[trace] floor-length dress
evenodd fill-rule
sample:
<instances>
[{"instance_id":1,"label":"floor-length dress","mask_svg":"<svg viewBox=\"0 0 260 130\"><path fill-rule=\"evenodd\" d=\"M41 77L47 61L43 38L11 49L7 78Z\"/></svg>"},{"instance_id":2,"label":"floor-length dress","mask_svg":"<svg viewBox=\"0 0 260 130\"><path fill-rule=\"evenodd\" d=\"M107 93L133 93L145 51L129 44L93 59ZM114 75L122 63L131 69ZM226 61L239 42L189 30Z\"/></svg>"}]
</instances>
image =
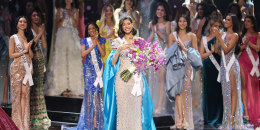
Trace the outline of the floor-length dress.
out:
<instances>
[{"instance_id":1,"label":"floor-length dress","mask_svg":"<svg viewBox=\"0 0 260 130\"><path fill-rule=\"evenodd\" d=\"M86 57L84 64L83 70L84 76L84 96L79 119L77 129L80 130L86 130L84 129L90 130L94 129L99 130L103 130L104 128L104 109L102 95L102 89L100 85L95 86L94 83L97 77L97 70L95 70L94 63L95 65L96 63L103 72L102 68L103 64L102 62L100 53L98 49L98 45L91 51L95 51L97 61L93 61L93 57L91 54L93 53L89 53ZM86 51L90 46L90 45L87 40L87 38L83 38L80 43L85 45ZM99 38L100 43L102 44L106 43L104 38Z\"/></svg>"},{"instance_id":2,"label":"floor-length dress","mask_svg":"<svg viewBox=\"0 0 260 130\"><path fill-rule=\"evenodd\" d=\"M152 97L154 106L153 113L154 116L161 116L170 115L173 113L172 109L172 105L169 100L166 94L165 85L166 85L165 80L165 72L166 70L164 65L160 67L161 68L157 71L154 71L153 67L150 67L148 71L149 71L148 76L148 82ZM164 35L166 40L165 41L157 34L154 35L153 42L158 42L160 47L163 49L161 50L165 50L167 47L168 36L165 29L160 28L159 31ZM160 103L161 101L161 105Z\"/></svg>"},{"instance_id":3,"label":"floor-length dress","mask_svg":"<svg viewBox=\"0 0 260 130\"><path fill-rule=\"evenodd\" d=\"M130 78L128 82L123 81L121 77L120 78L120 73L124 71L126 69L130 68L132 65L129 59L126 55L127 50L124 50L120 52L120 66L117 74L116 75L115 84L115 88L117 107L117 130L142 130L141 108L142 104L142 96L135 96L131 94L135 81L133 76ZM112 48L117 48L119 44L123 44L120 42L116 43L116 41L119 41L119 38L116 38L113 43ZM143 81L141 79L140 87L142 91L143 88ZM123 38L126 42L124 43L129 43Z\"/></svg>"},{"instance_id":4,"label":"floor-length dress","mask_svg":"<svg viewBox=\"0 0 260 130\"><path fill-rule=\"evenodd\" d=\"M0 107L0 129L3 130L19 130L11 118L6 114L4 110Z\"/></svg>"},{"instance_id":5,"label":"floor-length dress","mask_svg":"<svg viewBox=\"0 0 260 130\"><path fill-rule=\"evenodd\" d=\"M24 130L29 130L30 126L30 87L28 81L26 85L25 98L25 106L24 119L20 120L21 118L21 101L22 83L25 76L26 72L24 65L24 61L23 63L22 58L20 55L20 57L14 58L14 60L11 65L10 70L11 79L12 89L12 119L19 129ZM26 59L28 64L31 65L32 62L30 56L29 58L29 54L25 54ZM15 46L15 53L18 53L19 51L16 45ZM14 39L16 37L19 41L17 34L13 35ZM24 48L23 44L22 46L21 44L22 48Z\"/></svg>"},{"instance_id":6,"label":"floor-length dress","mask_svg":"<svg viewBox=\"0 0 260 130\"><path fill-rule=\"evenodd\" d=\"M42 49L41 48L41 41L39 40L38 44L33 48L34 56L32 59L33 67L34 71L33 76L34 84L35 85L31 86L30 99L30 113L31 127L37 129L47 129L51 124L51 122L47 114L47 112L44 95L44 72L46 68L45 67L45 63ZM32 30L35 37L36 37L36 33Z\"/></svg>"},{"instance_id":7,"label":"floor-length dress","mask_svg":"<svg viewBox=\"0 0 260 130\"><path fill-rule=\"evenodd\" d=\"M239 62L244 72L246 85L247 91L247 107L250 121L256 121L260 122L260 100L259 81L259 76L258 78L255 72L253 76L249 74L252 72L253 65L248 54L246 49L250 49L252 54L255 61L258 59L258 55L256 51L253 49L249 48L245 48L245 50L243 50L239 58ZM258 34L256 34L248 38L250 42L256 45L257 44L257 40ZM259 71L260 69L260 64L259 63L256 67Z\"/></svg>"},{"instance_id":8,"label":"floor-length dress","mask_svg":"<svg viewBox=\"0 0 260 130\"><path fill-rule=\"evenodd\" d=\"M193 85L192 84L192 78L193 69L191 65L188 60L189 59L185 59L185 74L184 78L183 89L180 95L181 97L182 107L181 105L183 112L182 110L183 116L183 121L185 129L194 129L193 117L192 106L192 95L191 90ZM175 119L175 123L179 122L179 113L178 109L175 109L174 115ZM186 41L188 42L182 43L184 44L186 48L191 47L191 41ZM177 108L177 104L175 102L175 108Z\"/></svg>"},{"instance_id":9,"label":"floor-length dress","mask_svg":"<svg viewBox=\"0 0 260 130\"><path fill-rule=\"evenodd\" d=\"M234 129L239 130L247 129L245 125L243 123L242 103L241 98L241 84L240 69L238 61L235 57L234 60L234 62L231 67L228 73L227 73L226 73L226 69L224 66L224 57L225 59L226 64L231 64L228 62L232 61L232 56L234 56L235 47L231 50L226 54L225 55L222 49L221 50L222 52L220 70L221 77L221 81L223 100L223 118L222 125L218 128L228 130ZM231 124L231 90L230 81L227 81L227 76L225 75L228 74L229 79L232 71L234 71L234 75L237 94L237 103L234 117L234 125ZM226 34L225 32L222 36L222 38L225 44L228 45L229 43L225 38Z\"/></svg>"},{"instance_id":10,"label":"floor-length dress","mask_svg":"<svg viewBox=\"0 0 260 130\"><path fill-rule=\"evenodd\" d=\"M71 91L73 95L83 95L83 88L84 90L83 83L82 62L82 60L80 52L80 40L78 36L78 33L77 28L74 28L69 17L68 12L64 9L62 7L61 12L65 14L65 19L61 27L57 30L54 50L51 63L49 66L49 72L47 76L48 80L47 85L48 83L45 93L50 96L58 96L63 92L67 90ZM62 13L61 16L62 18Z\"/></svg>"},{"instance_id":11,"label":"floor-length dress","mask_svg":"<svg viewBox=\"0 0 260 130\"><path fill-rule=\"evenodd\" d=\"M218 125L222 123L223 113L223 100L221 86L220 82L217 81L218 75L220 73L216 67L216 65L219 69L220 58L222 57L216 53L212 53L212 56L208 57L203 60L203 85L202 98L204 122L211 125L217 124ZM205 46L203 47L206 48L210 51L211 45L214 45L216 41L216 37L208 41L206 37L202 38L201 46Z\"/></svg>"}]
</instances>

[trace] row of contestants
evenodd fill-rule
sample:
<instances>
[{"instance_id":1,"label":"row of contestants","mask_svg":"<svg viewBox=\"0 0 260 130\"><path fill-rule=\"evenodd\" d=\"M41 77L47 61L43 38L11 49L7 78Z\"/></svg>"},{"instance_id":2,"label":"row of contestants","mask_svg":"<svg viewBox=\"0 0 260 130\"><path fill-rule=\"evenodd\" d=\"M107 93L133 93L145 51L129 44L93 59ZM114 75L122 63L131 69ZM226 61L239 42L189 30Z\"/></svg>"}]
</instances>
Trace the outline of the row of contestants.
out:
<instances>
[{"instance_id":1,"label":"row of contestants","mask_svg":"<svg viewBox=\"0 0 260 130\"><path fill-rule=\"evenodd\" d=\"M43 88L43 84L45 68L45 63L41 46L46 47L46 40L44 35L45 29L44 25L39 25L40 21L39 17L39 13L36 9L29 14L29 19L23 16L18 17L16 23L17 33L10 37L9 46L9 57L15 60L11 63L10 72L12 87L12 119L19 129L26 130L33 128L47 129L51 124L50 120L47 115L46 107L44 97Z\"/></svg>"}]
</instances>

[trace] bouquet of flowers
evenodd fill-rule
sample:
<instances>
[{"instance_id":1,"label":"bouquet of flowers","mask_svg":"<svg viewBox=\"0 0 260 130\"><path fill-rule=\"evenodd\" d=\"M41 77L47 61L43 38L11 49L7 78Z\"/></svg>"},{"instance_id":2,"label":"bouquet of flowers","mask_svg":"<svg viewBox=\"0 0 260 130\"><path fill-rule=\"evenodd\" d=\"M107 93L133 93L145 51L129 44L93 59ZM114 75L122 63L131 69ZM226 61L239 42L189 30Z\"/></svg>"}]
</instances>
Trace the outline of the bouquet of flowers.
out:
<instances>
[{"instance_id":1,"label":"bouquet of flowers","mask_svg":"<svg viewBox=\"0 0 260 130\"><path fill-rule=\"evenodd\" d=\"M162 49L158 44L156 41L156 43L152 43L150 40L146 41L142 39L137 39L139 40L135 40L133 44L134 46L134 48L129 50L126 54L130 59L130 61L135 65L128 69L123 71L120 75L120 76L126 83L131 77L133 72L135 71L139 72L145 70L150 66L152 66L156 72L160 67L161 66L166 64L166 57Z\"/></svg>"}]
</instances>

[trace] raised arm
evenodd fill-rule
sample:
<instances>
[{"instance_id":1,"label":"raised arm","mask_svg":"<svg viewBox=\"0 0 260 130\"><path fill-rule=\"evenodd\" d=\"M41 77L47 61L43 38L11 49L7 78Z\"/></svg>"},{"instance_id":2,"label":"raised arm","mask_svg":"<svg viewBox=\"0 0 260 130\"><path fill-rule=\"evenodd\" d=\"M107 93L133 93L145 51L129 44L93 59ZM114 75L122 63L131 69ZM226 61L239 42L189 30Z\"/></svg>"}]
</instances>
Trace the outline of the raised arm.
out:
<instances>
[{"instance_id":1,"label":"raised arm","mask_svg":"<svg viewBox=\"0 0 260 130\"><path fill-rule=\"evenodd\" d=\"M172 32L169 36L168 41L168 49L175 41L176 43L176 40Z\"/></svg>"},{"instance_id":2,"label":"raised arm","mask_svg":"<svg viewBox=\"0 0 260 130\"><path fill-rule=\"evenodd\" d=\"M237 43L238 39L238 34L237 33L233 33L235 34L231 34L233 35L231 40L227 41L230 43L227 45L225 44L221 36L222 35L218 35L217 37L225 54L227 53L234 48Z\"/></svg>"},{"instance_id":3,"label":"raised arm","mask_svg":"<svg viewBox=\"0 0 260 130\"><path fill-rule=\"evenodd\" d=\"M205 48L203 42L204 42L203 39L203 37L200 43L200 54L202 59L206 58L211 55L214 51L214 45L211 44L211 50L208 52L205 51Z\"/></svg>"}]
</instances>

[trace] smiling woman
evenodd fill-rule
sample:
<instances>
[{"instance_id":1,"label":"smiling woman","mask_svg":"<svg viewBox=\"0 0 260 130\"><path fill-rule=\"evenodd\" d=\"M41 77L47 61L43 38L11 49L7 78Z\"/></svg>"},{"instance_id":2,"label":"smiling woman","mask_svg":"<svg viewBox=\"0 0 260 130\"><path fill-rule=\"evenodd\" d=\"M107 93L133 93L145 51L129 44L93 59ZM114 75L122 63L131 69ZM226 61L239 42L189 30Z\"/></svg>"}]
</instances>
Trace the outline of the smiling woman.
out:
<instances>
[{"instance_id":1,"label":"smiling woman","mask_svg":"<svg viewBox=\"0 0 260 130\"><path fill-rule=\"evenodd\" d=\"M126 54L129 50L129 48L133 47L132 43L140 37L135 37L136 31L133 27L132 19L129 17L125 17L120 20L118 34L119 38L113 40L111 48L114 49L109 56L105 67L103 79L104 85L104 91L105 111L104 109L105 116L104 120L106 129L116 130L152 130L156 129L153 121L152 114L153 109L151 97L148 85L144 75L142 72L137 72L126 82L119 76L124 70L129 69L134 67L134 64L131 63L129 58ZM133 93L135 92L140 94Z\"/></svg>"},{"instance_id":2,"label":"smiling woman","mask_svg":"<svg viewBox=\"0 0 260 130\"><path fill-rule=\"evenodd\" d=\"M28 28L27 27L27 20L24 16L20 16L19 18L18 16L16 23L17 33L10 37L9 46L9 57L14 60L11 65L10 70L11 79L12 87L12 119L19 129L25 130L29 130L30 126L30 86L34 85L31 73L33 68L31 58L33 58L33 53L31 49L33 42L31 33L29 33L30 29Z\"/></svg>"}]
</instances>

